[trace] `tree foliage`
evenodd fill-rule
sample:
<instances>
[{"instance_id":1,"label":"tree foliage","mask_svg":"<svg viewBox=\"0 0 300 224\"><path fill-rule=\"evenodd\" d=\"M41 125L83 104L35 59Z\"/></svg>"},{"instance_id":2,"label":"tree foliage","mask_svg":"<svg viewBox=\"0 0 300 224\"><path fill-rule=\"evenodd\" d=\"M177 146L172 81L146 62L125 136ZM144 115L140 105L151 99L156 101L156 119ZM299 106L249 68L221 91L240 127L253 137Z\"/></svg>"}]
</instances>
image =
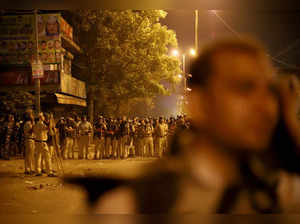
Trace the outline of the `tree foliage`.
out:
<instances>
[{"instance_id":1,"label":"tree foliage","mask_svg":"<svg viewBox=\"0 0 300 224\"><path fill-rule=\"evenodd\" d=\"M79 41L85 53L85 57L80 57L77 63L86 63L89 76L88 82L90 87L93 86L95 90L97 103L97 108L109 114L124 114L136 109L134 105L144 103L146 107L153 105L152 99L160 95L165 95L170 93L171 89L166 87L165 83L172 84L176 83L176 74L180 74L180 63L178 59L168 55L169 47L177 47L177 41L175 32L162 25L159 20L166 17L167 13L161 10L126 10L122 11L114 10L80 10L73 12L83 18L76 23L79 29Z\"/></svg>"}]
</instances>

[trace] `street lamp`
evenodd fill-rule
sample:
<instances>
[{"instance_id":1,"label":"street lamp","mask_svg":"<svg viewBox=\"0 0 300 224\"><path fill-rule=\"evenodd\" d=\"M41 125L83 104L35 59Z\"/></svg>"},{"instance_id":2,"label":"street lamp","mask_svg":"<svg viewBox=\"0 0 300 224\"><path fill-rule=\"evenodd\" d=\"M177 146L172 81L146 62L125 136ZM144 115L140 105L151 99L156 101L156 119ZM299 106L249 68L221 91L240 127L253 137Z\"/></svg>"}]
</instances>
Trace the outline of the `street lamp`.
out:
<instances>
[{"instance_id":1,"label":"street lamp","mask_svg":"<svg viewBox=\"0 0 300 224\"><path fill-rule=\"evenodd\" d=\"M190 49L190 55L195 56L196 54L196 50L194 49Z\"/></svg>"},{"instance_id":2,"label":"street lamp","mask_svg":"<svg viewBox=\"0 0 300 224\"><path fill-rule=\"evenodd\" d=\"M182 55L181 53L182 59L182 70L183 72L182 76L180 73L178 76L181 80L181 78L184 78L184 85L183 92L184 90L183 97L183 102L185 102L186 104L187 92L189 92L192 90L189 88L187 88L187 78L191 77L191 75L190 74L186 74L186 55L184 52ZM190 49L189 51L189 55L193 57L196 56L197 53L195 49ZM178 49L177 51L176 49L172 51L172 55L178 57L180 55ZM182 105L184 105L183 103Z\"/></svg>"}]
</instances>

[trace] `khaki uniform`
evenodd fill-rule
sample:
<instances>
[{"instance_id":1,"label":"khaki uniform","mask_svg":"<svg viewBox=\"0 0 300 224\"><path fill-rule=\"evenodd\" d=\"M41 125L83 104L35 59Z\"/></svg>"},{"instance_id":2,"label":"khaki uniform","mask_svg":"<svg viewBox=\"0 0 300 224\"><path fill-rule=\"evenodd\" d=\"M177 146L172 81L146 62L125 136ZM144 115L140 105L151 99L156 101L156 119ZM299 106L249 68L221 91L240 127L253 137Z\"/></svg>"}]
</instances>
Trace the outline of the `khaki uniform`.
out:
<instances>
[{"instance_id":1,"label":"khaki uniform","mask_svg":"<svg viewBox=\"0 0 300 224\"><path fill-rule=\"evenodd\" d=\"M33 172L35 168L35 138L33 131L33 122L29 121L27 121L24 125L24 135L25 141L24 139L25 149L25 161L24 159L25 165L25 172Z\"/></svg>"},{"instance_id":2,"label":"khaki uniform","mask_svg":"<svg viewBox=\"0 0 300 224\"><path fill-rule=\"evenodd\" d=\"M106 125L104 123L100 123L95 125L94 136L95 150L95 154L94 158L97 159L103 159L101 158L105 157L105 151L104 153L105 147L105 140L104 133L106 129Z\"/></svg>"},{"instance_id":3,"label":"khaki uniform","mask_svg":"<svg viewBox=\"0 0 300 224\"><path fill-rule=\"evenodd\" d=\"M143 144L143 126L139 124L136 124L135 126L134 139L135 155L138 156L143 156L144 145Z\"/></svg>"},{"instance_id":4,"label":"khaki uniform","mask_svg":"<svg viewBox=\"0 0 300 224\"><path fill-rule=\"evenodd\" d=\"M89 152L90 138L92 130L92 126L90 122L86 121L87 122L80 122L78 127L79 137L79 143L78 141L79 149L79 158L84 159L88 159Z\"/></svg>"},{"instance_id":5,"label":"khaki uniform","mask_svg":"<svg viewBox=\"0 0 300 224\"><path fill-rule=\"evenodd\" d=\"M48 127L44 122L40 121L38 121L33 127L33 131L35 138L36 158L36 172L39 174L41 174L41 169L42 157L44 158L46 167L46 171L48 175L51 174L52 174L52 166L50 152L47 144L48 134Z\"/></svg>"},{"instance_id":6,"label":"khaki uniform","mask_svg":"<svg viewBox=\"0 0 300 224\"><path fill-rule=\"evenodd\" d=\"M167 123L163 123L163 128L164 126L163 131L164 131L163 133L163 137L162 150L162 154L166 154L168 149L168 125Z\"/></svg>"},{"instance_id":7,"label":"khaki uniform","mask_svg":"<svg viewBox=\"0 0 300 224\"><path fill-rule=\"evenodd\" d=\"M75 158L74 147L75 142L74 142L76 135L76 126L75 122L71 124L67 123L65 129L66 134L65 145L64 153L63 158L66 159L73 159Z\"/></svg>"},{"instance_id":8,"label":"khaki uniform","mask_svg":"<svg viewBox=\"0 0 300 224\"><path fill-rule=\"evenodd\" d=\"M162 157L164 151L165 135L166 131L165 133L165 125L163 124L158 123L155 129L156 141L157 141L156 145L157 143L157 150L156 154L157 153L159 157Z\"/></svg>"},{"instance_id":9,"label":"khaki uniform","mask_svg":"<svg viewBox=\"0 0 300 224\"><path fill-rule=\"evenodd\" d=\"M153 135L153 129L152 125L148 124L146 124L144 128L144 136L143 140L144 150L144 156L154 156L154 147L152 133Z\"/></svg>"}]
</instances>

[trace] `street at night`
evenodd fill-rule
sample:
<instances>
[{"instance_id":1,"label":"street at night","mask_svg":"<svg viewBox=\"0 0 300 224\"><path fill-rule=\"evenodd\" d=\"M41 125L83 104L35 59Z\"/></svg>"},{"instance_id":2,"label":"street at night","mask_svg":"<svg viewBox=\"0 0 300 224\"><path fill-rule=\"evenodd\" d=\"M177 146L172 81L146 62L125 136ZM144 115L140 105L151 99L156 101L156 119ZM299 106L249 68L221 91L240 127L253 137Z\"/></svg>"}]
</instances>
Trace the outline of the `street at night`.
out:
<instances>
[{"instance_id":1,"label":"street at night","mask_svg":"<svg viewBox=\"0 0 300 224\"><path fill-rule=\"evenodd\" d=\"M234 8L221 7L184 9L82 9L43 9L37 6L27 9L0 9L0 215L23 216L49 215L55 217L62 215L85 215L90 216L113 215L163 215L163 223L174 223L170 215L205 214L300 214L300 49L299 28L300 14L298 10L263 8L258 4L252 9L238 5Z\"/></svg>"}]
</instances>

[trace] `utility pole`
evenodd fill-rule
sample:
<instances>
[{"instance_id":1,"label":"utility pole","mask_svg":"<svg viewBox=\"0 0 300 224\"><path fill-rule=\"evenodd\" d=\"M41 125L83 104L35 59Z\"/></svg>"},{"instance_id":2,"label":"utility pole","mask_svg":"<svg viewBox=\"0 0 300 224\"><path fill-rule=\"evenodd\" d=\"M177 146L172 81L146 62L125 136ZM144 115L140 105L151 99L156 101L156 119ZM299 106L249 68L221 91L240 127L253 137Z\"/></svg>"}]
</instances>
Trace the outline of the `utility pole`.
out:
<instances>
[{"instance_id":1,"label":"utility pole","mask_svg":"<svg viewBox=\"0 0 300 224\"><path fill-rule=\"evenodd\" d=\"M182 114L185 113L185 110L187 98L187 81L186 68L185 70L186 64L185 66L186 62L185 54L183 54L182 57L183 74L184 87L183 88L184 92L183 93Z\"/></svg>"},{"instance_id":2,"label":"utility pole","mask_svg":"<svg viewBox=\"0 0 300 224\"><path fill-rule=\"evenodd\" d=\"M40 102L40 78L35 78L35 97L36 102L35 104L36 108L36 112L38 115L41 111ZM37 62L39 62L38 42L38 10L36 9L34 10L35 24L35 33L36 45L36 49L35 54L36 52L36 57L35 57Z\"/></svg>"},{"instance_id":3,"label":"utility pole","mask_svg":"<svg viewBox=\"0 0 300 224\"><path fill-rule=\"evenodd\" d=\"M198 24L199 14L197 8L195 11L195 49L197 55L198 53Z\"/></svg>"}]
</instances>

